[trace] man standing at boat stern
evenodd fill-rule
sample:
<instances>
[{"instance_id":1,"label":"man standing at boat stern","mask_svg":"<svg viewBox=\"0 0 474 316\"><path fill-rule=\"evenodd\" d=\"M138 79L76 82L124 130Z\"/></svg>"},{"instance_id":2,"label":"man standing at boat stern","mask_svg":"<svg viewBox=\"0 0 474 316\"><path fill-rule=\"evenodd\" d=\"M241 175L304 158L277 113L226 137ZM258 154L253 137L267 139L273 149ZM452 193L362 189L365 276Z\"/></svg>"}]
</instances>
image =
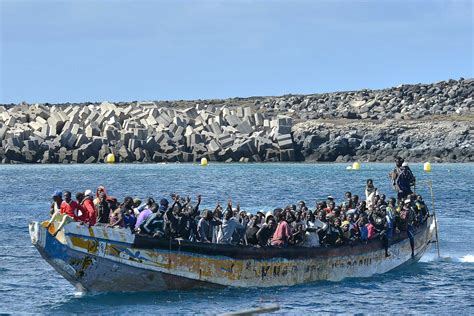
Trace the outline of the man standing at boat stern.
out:
<instances>
[{"instance_id":1,"label":"man standing at boat stern","mask_svg":"<svg viewBox=\"0 0 474 316\"><path fill-rule=\"evenodd\" d=\"M415 187L416 179L408 165L404 161L404 159L400 157L396 157L395 160L396 166L394 170L389 174L392 180L392 184L394 188L398 194L398 199L399 203L404 201L409 195L413 193L410 187Z\"/></svg>"}]
</instances>

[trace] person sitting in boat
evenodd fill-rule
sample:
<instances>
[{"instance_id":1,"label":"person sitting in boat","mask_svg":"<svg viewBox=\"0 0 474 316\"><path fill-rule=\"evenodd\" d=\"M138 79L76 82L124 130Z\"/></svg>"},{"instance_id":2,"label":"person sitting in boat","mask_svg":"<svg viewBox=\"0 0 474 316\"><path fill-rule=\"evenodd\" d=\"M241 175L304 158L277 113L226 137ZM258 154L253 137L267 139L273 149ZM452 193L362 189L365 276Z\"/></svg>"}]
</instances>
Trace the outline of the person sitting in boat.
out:
<instances>
[{"instance_id":1,"label":"person sitting in boat","mask_svg":"<svg viewBox=\"0 0 474 316\"><path fill-rule=\"evenodd\" d=\"M96 193L95 197L93 201L95 208L101 201L101 197L100 199L101 194L105 194L106 197L107 195L107 193L105 187L101 185L96 189Z\"/></svg>"},{"instance_id":2,"label":"person sitting in boat","mask_svg":"<svg viewBox=\"0 0 474 316\"><path fill-rule=\"evenodd\" d=\"M424 222L428 216L429 214L428 208L423 200L422 196L420 195L416 195L415 200L415 209L418 215L418 221L420 224Z\"/></svg>"},{"instance_id":3,"label":"person sitting in boat","mask_svg":"<svg viewBox=\"0 0 474 316\"><path fill-rule=\"evenodd\" d=\"M164 237L164 227L163 214L156 203L154 203L147 209L152 213L142 223L137 230L138 233L143 233L151 235L155 237ZM146 209L142 213L147 211Z\"/></svg>"},{"instance_id":4,"label":"person sitting in boat","mask_svg":"<svg viewBox=\"0 0 474 316\"><path fill-rule=\"evenodd\" d=\"M123 213L122 209L118 204L117 199L113 198L109 200L111 210L109 218L109 222L108 227L121 227L121 228L125 227L125 225L123 217Z\"/></svg>"},{"instance_id":5,"label":"person sitting in boat","mask_svg":"<svg viewBox=\"0 0 474 316\"><path fill-rule=\"evenodd\" d=\"M237 219L234 217L234 213L232 210L232 202L233 201L229 200L227 209L224 216L224 221L223 219L222 224L218 233L217 240L218 243L229 244L235 244L239 243L240 239L235 239L242 235L242 232L245 232L243 225L239 223Z\"/></svg>"},{"instance_id":6,"label":"person sitting in boat","mask_svg":"<svg viewBox=\"0 0 474 316\"><path fill-rule=\"evenodd\" d=\"M288 213L289 217L289 219L288 223L291 225L292 235L289 241L291 245L295 245L300 244L304 241L305 237L305 233L307 228L305 221L303 221L303 212L298 212L296 214L292 212Z\"/></svg>"},{"instance_id":7,"label":"person sitting in boat","mask_svg":"<svg viewBox=\"0 0 474 316\"><path fill-rule=\"evenodd\" d=\"M222 224L222 222L214 217L212 210L205 209L201 217L198 222L197 227L197 237L198 241L206 243L211 243L213 240L214 231L218 226Z\"/></svg>"},{"instance_id":8,"label":"person sitting in boat","mask_svg":"<svg viewBox=\"0 0 474 316\"><path fill-rule=\"evenodd\" d=\"M71 192L65 191L64 195L65 199L62 201L62 193L60 190L56 190L53 195L54 211L53 215L48 223L47 228L51 226L53 221L58 221L60 222L56 230L53 234L55 237L58 233L67 223L78 220L78 204L71 199ZM61 218L58 216L61 215Z\"/></svg>"},{"instance_id":9,"label":"person sitting in boat","mask_svg":"<svg viewBox=\"0 0 474 316\"><path fill-rule=\"evenodd\" d=\"M366 184L365 194L366 198L366 203L367 207L369 207L376 204L375 202L376 198L379 194L377 188L375 187L372 179L367 179Z\"/></svg>"},{"instance_id":10,"label":"person sitting in boat","mask_svg":"<svg viewBox=\"0 0 474 316\"><path fill-rule=\"evenodd\" d=\"M344 201L341 205L341 208L344 207L347 209L351 209L354 208L354 202L352 198L352 193L350 191L346 191L344 195Z\"/></svg>"},{"instance_id":11,"label":"person sitting in boat","mask_svg":"<svg viewBox=\"0 0 474 316\"><path fill-rule=\"evenodd\" d=\"M155 212L158 211L158 205L157 205L152 197L149 197L144 205L142 210L139 210L142 206L141 204L138 208L134 208L134 211L135 215L137 210L138 214L137 219L135 225L135 229L136 231L140 229L140 226L144 223L145 223L149 216L150 216L154 213L152 209L152 208L156 208Z\"/></svg>"},{"instance_id":12,"label":"person sitting in boat","mask_svg":"<svg viewBox=\"0 0 474 316\"><path fill-rule=\"evenodd\" d=\"M93 201L92 194L91 190L86 190L84 193L80 192L76 193L76 199L80 206L79 207L82 213L82 215L80 219L85 223L91 226L95 225L97 220L97 212L94 206Z\"/></svg>"},{"instance_id":13,"label":"person sitting in boat","mask_svg":"<svg viewBox=\"0 0 474 316\"><path fill-rule=\"evenodd\" d=\"M250 221L249 222L247 229L246 227L245 238L246 244L249 245L255 246L258 245L258 241L257 234L260 229L258 225L258 222L254 219Z\"/></svg>"},{"instance_id":14,"label":"person sitting in boat","mask_svg":"<svg viewBox=\"0 0 474 316\"><path fill-rule=\"evenodd\" d=\"M133 198L129 196L126 196L124 200L120 207L122 211L122 215L124 223L124 227L128 228L133 231L135 228L135 226L137 219L134 212L133 207L134 207Z\"/></svg>"},{"instance_id":15,"label":"person sitting in boat","mask_svg":"<svg viewBox=\"0 0 474 316\"><path fill-rule=\"evenodd\" d=\"M280 247L284 247L288 246L289 240L292 235L291 227L288 223L286 218L285 213L279 213L278 216L278 223L275 231L272 238L271 243L272 246Z\"/></svg>"},{"instance_id":16,"label":"person sitting in boat","mask_svg":"<svg viewBox=\"0 0 474 316\"><path fill-rule=\"evenodd\" d=\"M181 210L181 204L179 195L172 194L173 204L165 211L164 218L164 231L166 236L170 238L175 238L179 237L179 221Z\"/></svg>"},{"instance_id":17,"label":"person sitting in boat","mask_svg":"<svg viewBox=\"0 0 474 316\"><path fill-rule=\"evenodd\" d=\"M409 198L404 201L404 204L401 209L399 213L399 218L398 223L400 231L406 231L408 237L410 241L410 245L412 250L412 256L414 256L414 231L416 219L416 212L412 206L412 202L410 198Z\"/></svg>"},{"instance_id":18,"label":"person sitting in boat","mask_svg":"<svg viewBox=\"0 0 474 316\"><path fill-rule=\"evenodd\" d=\"M273 214L269 211L266 215L264 224L262 224L256 235L258 241L258 245L262 247L266 247L271 245L271 239L275 231L276 227L276 223Z\"/></svg>"},{"instance_id":19,"label":"person sitting in boat","mask_svg":"<svg viewBox=\"0 0 474 316\"><path fill-rule=\"evenodd\" d=\"M191 203L191 200L189 196L186 199L186 201L182 208L179 219L179 226L178 230L180 238L186 239L194 242L197 238L197 218L199 215L199 208L201 201L201 195L197 195L197 203L194 207Z\"/></svg>"},{"instance_id":20,"label":"person sitting in boat","mask_svg":"<svg viewBox=\"0 0 474 316\"><path fill-rule=\"evenodd\" d=\"M99 200L97 204L95 205L97 212L97 220L96 222L100 224L107 224L109 223L110 211L110 206L108 201L107 200L107 196L105 192L101 192L99 195Z\"/></svg>"}]
</instances>

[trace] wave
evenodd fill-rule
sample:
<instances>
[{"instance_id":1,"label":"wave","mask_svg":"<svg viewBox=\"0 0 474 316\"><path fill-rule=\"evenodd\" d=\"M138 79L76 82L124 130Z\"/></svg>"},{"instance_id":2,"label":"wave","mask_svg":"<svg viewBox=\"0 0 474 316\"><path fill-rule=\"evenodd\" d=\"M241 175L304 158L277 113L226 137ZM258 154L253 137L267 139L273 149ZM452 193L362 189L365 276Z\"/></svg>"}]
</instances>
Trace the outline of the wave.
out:
<instances>
[{"instance_id":1,"label":"wave","mask_svg":"<svg viewBox=\"0 0 474 316\"><path fill-rule=\"evenodd\" d=\"M437 256L433 254L428 254L430 255L426 255L419 261L424 262L451 262L470 263L474 263L474 255L469 254L462 256L445 256L437 257Z\"/></svg>"}]
</instances>

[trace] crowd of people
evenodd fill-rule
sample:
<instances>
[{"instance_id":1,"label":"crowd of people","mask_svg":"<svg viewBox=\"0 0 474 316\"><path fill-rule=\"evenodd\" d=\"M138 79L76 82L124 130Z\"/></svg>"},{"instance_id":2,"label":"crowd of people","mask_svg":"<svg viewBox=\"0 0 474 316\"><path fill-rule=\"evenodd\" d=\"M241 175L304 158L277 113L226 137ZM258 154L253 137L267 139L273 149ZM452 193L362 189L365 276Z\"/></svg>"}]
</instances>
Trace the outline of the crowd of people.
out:
<instances>
[{"instance_id":1,"label":"crowd of people","mask_svg":"<svg viewBox=\"0 0 474 316\"><path fill-rule=\"evenodd\" d=\"M229 199L226 205L217 204L214 209L205 209L200 212L201 198L200 194L193 203L190 197L183 198L176 194L170 195L170 200L162 198L157 202L151 196L143 202L139 199L126 197L121 204L113 197L108 195L105 187L99 186L94 194L89 190L77 193L74 201L70 191L62 192L58 190L53 194L50 225L55 220L61 221L54 234L55 235L70 221L79 221L90 226L99 225L129 229L135 233L161 238L171 238L188 240L194 242L245 245L260 247L289 247L297 245L308 247L328 247L366 242L378 238L382 239L386 256L390 256L389 249L390 241L395 233L406 231L411 242L413 255L415 227L423 223L428 215L428 209L421 196L411 192L416 180L410 169L401 158L397 158L396 167L390 175L394 187L398 193L397 198L388 198L378 190L371 179L366 180L365 199L346 191L343 200L338 203L334 197L328 196L326 200L317 202L314 208L310 209L304 201L266 212L260 211L255 214L243 211L238 203L236 205Z\"/></svg>"}]
</instances>

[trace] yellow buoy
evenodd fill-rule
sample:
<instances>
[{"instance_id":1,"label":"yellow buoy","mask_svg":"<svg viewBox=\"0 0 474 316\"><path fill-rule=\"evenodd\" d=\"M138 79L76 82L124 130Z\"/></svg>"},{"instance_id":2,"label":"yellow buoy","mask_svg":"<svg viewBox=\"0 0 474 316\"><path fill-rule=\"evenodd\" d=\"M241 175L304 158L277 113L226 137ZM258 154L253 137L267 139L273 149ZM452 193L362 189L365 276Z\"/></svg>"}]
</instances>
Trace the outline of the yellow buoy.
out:
<instances>
[{"instance_id":1,"label":"yellow buoy","mask_svg":"<svg viewBox=\"0 0 474 316\"><path fill-rule=\"evenodd\" d=\"M431 163L429 162L425 162L423 168L424 171L427 172L431 172Z\"/></svg>"},{"instance_id":2,"label":"yellow buoy","mask_svg":"<svg viewBox=\"0 0 474 316\"><path fill-rule=\"evenodd\" d=\"M201 157L201 166L207 166L208 165L208 161L207 158L203 157L202 159Z\"/></svg>"},{"instance_id":3,"label":"yellow buoy","mask_svg":"<svg viewBox=\"0 0 474 316\"><path fill-rule=\"evenodd\" d=\"M105 160L107 164L108 163L115 163L115 158L114 154L111 153L107 155Z\"/></svg>"},{"instance_id":4,"label":"yellow buoy","mask_svg":"<svg viewBox=\"0 0 474 316\"><path fill-rule=\"evenodd\" d=\"M360 163L358 162L354 162L352 166L352 170L359 170L360 168Z\"/></svg>"}]
</instances>

